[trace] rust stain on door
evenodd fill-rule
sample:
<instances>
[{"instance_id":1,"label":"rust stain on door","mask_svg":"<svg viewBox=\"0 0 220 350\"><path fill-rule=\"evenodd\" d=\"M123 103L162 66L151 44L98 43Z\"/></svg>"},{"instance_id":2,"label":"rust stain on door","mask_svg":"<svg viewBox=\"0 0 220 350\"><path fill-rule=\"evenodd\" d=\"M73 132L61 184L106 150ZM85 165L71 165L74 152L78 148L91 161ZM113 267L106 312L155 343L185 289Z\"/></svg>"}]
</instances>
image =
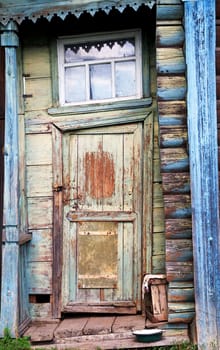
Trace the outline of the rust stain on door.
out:
<instances>
[{"instance_id":1,"label":"rust stain on door","mask_svg":"<svg viewBox=\"0 0 220 350\"><path fill-rule=\"evenodd\" d=\"M115 175L114 164L113 159L111 153L103 151L101 148L98 152L86 152L84 162L85 160L85 185L86 193L95 199L99 199L111 197L113 195L115 188Z\"/></svg>"}]
</instances>

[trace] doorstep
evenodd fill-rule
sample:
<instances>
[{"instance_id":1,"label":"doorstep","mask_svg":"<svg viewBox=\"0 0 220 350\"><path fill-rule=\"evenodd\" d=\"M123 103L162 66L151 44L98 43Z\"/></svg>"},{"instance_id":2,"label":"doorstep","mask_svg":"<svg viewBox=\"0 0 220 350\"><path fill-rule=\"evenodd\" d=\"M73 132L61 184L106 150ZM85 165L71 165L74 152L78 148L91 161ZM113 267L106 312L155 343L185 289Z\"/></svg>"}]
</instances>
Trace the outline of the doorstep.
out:
<instances>
[{"instance_id":1,"label":"doorstep","mask_svg":"<svg viewBox=\"0 0 220 350\"><path fill-rule=\"evenodd\" d=\"M170 325L161 322L156 324L147 321L146 326L150 328L159 328L163 330L163 335L161 340L156 342L146 343L137 342L136 338L133 334L133 330L145 328L145 317L141 315L117 316L76 316L58 321L33 322L24 335L30 337L32 345L32 349L55 349L59 350L68 349L81 349L86 350L109 349L140 349L152 347L170 345L189 341L188 330L187 325Z\"/></svg>"}]
</instances>

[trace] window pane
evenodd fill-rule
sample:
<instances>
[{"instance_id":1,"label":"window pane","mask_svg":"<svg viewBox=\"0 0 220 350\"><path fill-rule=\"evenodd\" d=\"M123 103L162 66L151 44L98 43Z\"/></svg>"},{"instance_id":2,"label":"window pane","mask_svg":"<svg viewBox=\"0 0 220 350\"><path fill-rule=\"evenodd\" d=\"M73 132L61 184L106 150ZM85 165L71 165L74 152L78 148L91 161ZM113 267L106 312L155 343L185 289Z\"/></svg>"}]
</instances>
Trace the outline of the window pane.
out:
<instances>
[{"instance_id":1,"label":"window pane","mask_svg":"<svg viewBox=\"0 0 220 350\"><path fill-rule=\"evenodd\" d=\"M110 98L112 97L112 92L111 71L111 64L107 63L109 64L104 64L90 65L90 98L93 100L98 100Z\"/></svg>"},{"instance_id":2,"label":"window pane","mask_svg":"<svg viewBox=\"0 0 220 350\"><path fill-rule=\"evenodd\" d=\"M116 82L116 97L136 96L136 78L135 65L135 61L127 61L125 62L117 62L115 67L116 71L115 73L116 77L115 76Z\"/></svg>"},{"instance_id":3,"label":"window pane","mask_svg":"<svg viewBox=\"0 0 220 350\"><path fill-rule=\"evenodd\" d=\"M85 101L86 99L86 86L85 71L85 67L83 66L81 67L75 67L65 68L65 102L68 103L72 102Z\"/></svg>"},{"instance_id":4,"label":"window pane","mask_svg":"<svg viewBox=\"0 0 220 350\"><path fill-rule=\"evenodd\" d=\"M99 101L108 102L141 97L141 59L140 30L123 31L106 33L100 33L76 36L58 40L59 68L59 76L61 77L59 87L61 94L60 99L61 105L69 104L94 103Z\"/></svg>"},{"instance_id":5,"label":"window pane","mask_svg":"<svg viewBox=\"0 0 220 350\"><path fill-rule=\"evenodd\" d=\"M80 43L64 45L65 63L72 63L82 61L95 60L100 59L119 58L135 56L135 42L134 38L128 38L119 40L115 39L95 42Z\"/></svg>"}]
</instances>

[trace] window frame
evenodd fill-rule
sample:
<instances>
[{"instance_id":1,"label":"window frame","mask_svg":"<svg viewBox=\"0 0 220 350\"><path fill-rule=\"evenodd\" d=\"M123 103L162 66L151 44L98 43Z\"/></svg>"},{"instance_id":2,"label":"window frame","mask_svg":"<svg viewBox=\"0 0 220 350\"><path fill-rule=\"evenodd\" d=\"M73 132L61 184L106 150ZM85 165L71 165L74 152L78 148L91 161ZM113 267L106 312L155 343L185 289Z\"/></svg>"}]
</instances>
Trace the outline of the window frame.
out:
<instances>
[{"instance_id":1,"label":"window frame","mask_svg":"<svg viewBox=\"0 0 220 350\"><path fill-rule=\"evenodd\" d=\"M131 29L127 30L117 31L94 33L86 34L74 36L66 36L58 37L57 42L58 75L58 84L59 106L62 107L67 107L83 105L108 104L111 103L116 103L121 101L140 100L144 95L143 87L142 68L143 63L142 60L143 53L142 52L142 33L141 29ZM87 100L78 102L65 102L65 85L64 81L65 77L64 50L64 45L68 44L81 43L103 40L116 39L122 39L131 37L132 36L135 40L135 56L136 66L135 64L136 72L136 94L132 96L117 97L113 97L106 99ZM98 60L94 60L90 63L95 64L101 61ZM109 60L104 60L110 62L114 61L110 58ZM132 56L132 60L135 58ZM126 58L124 62L128 59Z\"/></svg>"}]
</instances>

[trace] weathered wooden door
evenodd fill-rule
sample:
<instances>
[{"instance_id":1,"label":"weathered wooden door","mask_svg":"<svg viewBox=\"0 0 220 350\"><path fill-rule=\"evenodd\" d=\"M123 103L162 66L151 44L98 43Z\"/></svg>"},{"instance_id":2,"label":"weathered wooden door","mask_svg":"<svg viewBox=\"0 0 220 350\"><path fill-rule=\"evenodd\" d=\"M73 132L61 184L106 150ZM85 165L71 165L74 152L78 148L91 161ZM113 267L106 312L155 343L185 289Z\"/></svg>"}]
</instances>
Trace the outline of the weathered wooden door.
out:
<instances>
[{"instance_id":1,"label":"weathered wooden door","mask_svg":"<svg viewBox=\"0 0 220 350\"><path fill-rule=\"evenodd\" d=\"M107 312L134 313L140 308L141 300L140 286L141 282L142 230L142 198L143 123L132 123L116 126L110 126L80 130L73 132L66 133L63 138L63 164L64 192L63 252L62 295L62 310L66 312Z\"/></svg>"}]
</instances>

